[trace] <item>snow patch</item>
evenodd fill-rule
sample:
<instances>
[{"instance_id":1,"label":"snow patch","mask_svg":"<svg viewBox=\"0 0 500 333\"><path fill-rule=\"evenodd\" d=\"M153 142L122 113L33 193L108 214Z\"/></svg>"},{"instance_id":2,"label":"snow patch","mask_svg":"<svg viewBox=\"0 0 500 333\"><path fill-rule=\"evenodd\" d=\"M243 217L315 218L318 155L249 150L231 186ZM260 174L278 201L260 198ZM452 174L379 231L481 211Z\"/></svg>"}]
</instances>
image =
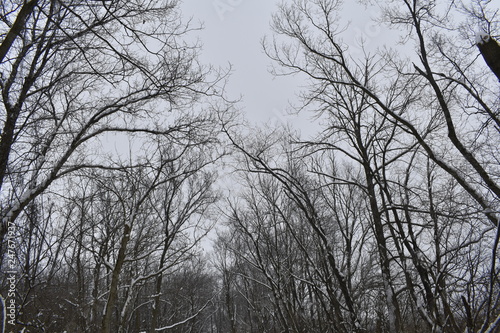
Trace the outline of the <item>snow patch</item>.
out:
<instances>
[{"instance_id":1,"label":"snow patch","mask_svg":"<svg viewBox=\"0 0 500 333\"><path fill-rule=\"evenodd\" d=\"M32 190L28 190L19 198L19 202L21 202L21 203L28 200L34 193L36 191Z\"/></svg>"},{"instance_id":2,"label":"snow patch","mask_svg":"<svg viewBox=\"0 0 500 333\"><path fill-rule=\"evenodd\" d=\"M490 35L483 31L479 32L476 32L475 39L476 45L481 45L488 42L490 39L491 38Z\"/></svg>"},{"instance_id":3,"label":"snow patch","mask_svg":"<svg viewBox=\"0 0 500 333\"><path fill-rule=\"evenodd\" d=\"M484 212L486 214L494 214L497 212L492 209L488 207L489 208L484 209L483 213Z\"/></svg>"},{"instance_id":4,"label":"snow patch","mask_svg":"<svg viewBox=\"0 0 500 333\"><path fill-rule=\"evenodd\" d=\"M13 215L13 211L11 208L3 218L3 223L7 224L11 219Z\"/></svg>"}]
</instances>

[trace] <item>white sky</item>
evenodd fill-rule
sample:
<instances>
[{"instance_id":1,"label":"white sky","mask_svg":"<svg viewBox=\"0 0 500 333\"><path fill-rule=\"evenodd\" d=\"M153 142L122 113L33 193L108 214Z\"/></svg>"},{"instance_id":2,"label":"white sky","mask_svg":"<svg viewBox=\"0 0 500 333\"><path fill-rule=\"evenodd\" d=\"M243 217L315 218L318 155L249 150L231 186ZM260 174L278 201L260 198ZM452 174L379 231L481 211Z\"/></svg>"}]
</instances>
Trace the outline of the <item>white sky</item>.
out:
<instances>
[{"instance_id":1,"label":"white sky","mask_svg":"<svg viewBox=\"0 0 500 333\"><path fill-rule=\"evenodd\" d=\"M266 122L272 119L278 121L282 118L287 118L285 109L288 109L289 101L295 99L295 93L298 88L299 81L289 78L274 78L268 71L272 61L264 53L261 46L261 39L266 35L270 36L269 24L271 19L271 15L276 9L276 2L268 0L183 0L182 8L184 19L192 16L194 24L203 23L204 29L197 34L203 46L201 61L225 68L231 64L233 70L227 89L228 94L232 99L242 97L242 101L239 105L243 110L250 121L257 122Z\"/></svg>"},{"instance_id":2,"label":"white sky","mask_svg":"<svg viewBox=\"0 0 500 333\"><path fill-rule=\"evenodd\" d=\"M227 68L230 62L233 70L227 89L228 97L235 98L242 97L242 102L238 105L245 113L248 120L258 123L291 122L294 127L299 127L303 135L312 135L311 114L302 114L298 116L288 116L290 102L296 102L296 95L305 83L297 77L280 77L274 78L268 71L272 61L262 52L261 39L266 35L271 37L270 23L272 13L277 10L277 4L282 1L270 0L183 0L181 7L183 19L193 18L193 25L203 24L204 29L197 34L203 46L201 61L205 63ZM379 28L370 23L370 17L375 16L375 11L367 9L351 0L344 8L346 22L351 21L350 28L345 32L346 38L358 41L361 37L373 46L375 41L383 35ZM350 54L359 52L360 48L355 46L356 42L352 42L350 46Z\"/></svg>"}]
</instances>

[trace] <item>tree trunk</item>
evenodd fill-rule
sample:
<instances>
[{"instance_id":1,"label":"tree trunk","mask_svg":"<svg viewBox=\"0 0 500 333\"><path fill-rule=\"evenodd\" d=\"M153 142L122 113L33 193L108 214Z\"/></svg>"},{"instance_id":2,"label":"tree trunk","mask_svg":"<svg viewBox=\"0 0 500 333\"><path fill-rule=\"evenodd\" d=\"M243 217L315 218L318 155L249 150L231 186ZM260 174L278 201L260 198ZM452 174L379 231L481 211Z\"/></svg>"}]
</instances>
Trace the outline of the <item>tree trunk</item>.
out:
<instances>
[{"instance_id":1,"label":"tree trunk","mask_svg":"<svg viewBox=\"0 0 500 333\"><path fill-rule=\"evenodd\" d=\"M117 302L118 296L118 286L120 274L121 270L123 266L126 254L126 249L128 242L130 238L130 227L127 223L124 226L124 232L122 237L119 251L115 266L112 273L111 282L108 298L105 307L104 315L103 315L101 331L103 333L111 333L111 322L112 314Z\"/></svg>"}]
</instances>

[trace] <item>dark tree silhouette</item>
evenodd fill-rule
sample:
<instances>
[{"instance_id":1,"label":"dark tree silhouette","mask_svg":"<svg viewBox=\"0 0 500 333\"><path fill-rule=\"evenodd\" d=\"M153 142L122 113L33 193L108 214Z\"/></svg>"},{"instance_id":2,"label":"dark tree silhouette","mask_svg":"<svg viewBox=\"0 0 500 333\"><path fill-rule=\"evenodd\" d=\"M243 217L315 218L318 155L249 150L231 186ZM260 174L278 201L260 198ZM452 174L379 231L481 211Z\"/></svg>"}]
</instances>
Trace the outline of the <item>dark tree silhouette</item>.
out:
<instances>
[{"instance_id":1,"label":"dark tree silhouette","mask_svg":"<svg viewBox=\"0 0 500 333\"><path fill-rule=\"evenodd\" d=\"M489 67L496 76L500 81L500 46L497 41L488 35L483 35L480 40L477 45L485 61Z\"/></svg>"}]
</instances>

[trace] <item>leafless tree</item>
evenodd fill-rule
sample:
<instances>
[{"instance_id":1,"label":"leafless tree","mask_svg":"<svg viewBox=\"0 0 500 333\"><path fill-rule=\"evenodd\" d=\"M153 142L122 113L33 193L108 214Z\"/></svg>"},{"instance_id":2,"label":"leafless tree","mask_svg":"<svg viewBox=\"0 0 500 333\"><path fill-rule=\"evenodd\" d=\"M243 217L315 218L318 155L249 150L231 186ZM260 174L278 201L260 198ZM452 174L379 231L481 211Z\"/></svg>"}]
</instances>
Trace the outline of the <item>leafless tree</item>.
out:
<instances>
[{"instance_id":1,"label":"leafless tree","mask_svg":"<svg viewBox=\"0 0 500 333\"><path fill-rule=\"evenodd\" d=\"M203 95L213 94L212 86L220 77L209 78L210 69L199 65L196 59L198 48L181 40L192 28L180 20L176 1L54 1L44 0L39 1L3 1L1 8L0 36L1 96L0 187L2 191L0 237L4 236L8 227L36 197L45 191L56 179L83 168L111 167L103 155L106 149L96 150L102 138L121 138L130 133L155 135L169 132L167 112L189 106Z\"/></svg>"},{"instance_id":2,"label":"leafless tree","mask_svg":"<svg viewBox=\"0 0 500 333\"><path fill-rule=\"evenodd\" d=\"M26 277L17 289L23 301L18 306L20 316L16 319L20 327L30 327L35 330L69 330L85 332L129 332L135 329L157 331L167 327L187 327L204 318L215 291L215 285L209 274L202 271L206 266L189 266L201 260L199 252L201 242L212 227L213 205L219 197L214 187L216 175L213 165L221 156L215 147L218 142L214 125L204 113L198 121L192 116L180 118L174 127L180 130L144 143L149 149L136 156L136 162L109 170L83 169L66 178L66 185L59 191L38 196L37 203L44 196L57 203L48 212L32 210L32 215L24 214L19 217L40 218L45 220L26 224L35 226L22 232L22 241L17 252L23 265L22 275ZM178 279L180 271L189 270L197 271L190 280L180 277L176 285L196 294L191 285L198 283L207 287L187 308L186 300L172 292L164 293L172 280ZM177 302L182 311L164 305ZM67 292L57 293L55 288L64 287ZM140 321L137 317L148 317L148 322ZM183 126L189 118L189 128Z\"/></svg>"},{"instance_id":3,"label":"leafless tree","mask_svg":"<svg viewBox=\"0 0 500 333\"><path fill-rule=\"evenodd\" d=\"M4 237L9 227L15 228L16 252L19 283L17 287L17 324L34 329L96 331L127 330L136 311L134 304L144 283L156 280L159 296L165 273L189 257L205 232L203 228L208 211L216 196L212 190L213 174L207 167L224 153L218 145L218 134L212 111L201 106L201 100L216 95L214 88L225 76L197 61L199 46L183 40L192 29L190 22L181 21L177 1L42 1L4 1L0 7L0 76L2 128L0 134L0 245L5 246ZM64 286L70 291L66 296L56 292ZM6 262L5 250L0 250L2 264ZM158 328L159 322L147 328Z\"/></svg>"},{"instance_id":4,"label":"leafless tree","mask_svg":"<svg viewBox=\"0 0 500 333\"><path fill-rule=\"evenodd\" d=\"M272 40L263 42L266 52L276 62L275 75L301 74L311 83L304 93L301 109L312 109L321 118L322 132L315 138L306 141L295 138L292 147L277 147L279 140L261 134L259 139L240 139L234 130L226 129L234 145L245 157L238 166L257 177L270 177L298 209L294 214L307 222L305 230L295 226L288 231L315 235L317 247L309 251L322 258L332 280L321 280L323 290L337 290L327 299L341 311L331 311L333 321L351 326L333 327L334 331L360 330L390 332L434 331L439 332L473 331L494 332L498 324L498 202L498 148L499 136L497 80L479 56L473 31L467 30L472 20L484 27L490 37L495 38L498 30L497 15L490 2L474 2L471 6L454 2L439 5L429 1L405 1L382 3L380 21L398 29L406 41L405 46L413 45L415 54L405 58L393 50L379 48L361 59L350 56L350 45L343 37L344 28L340 11L341 2L328 0L308 1L297 0L281 6L272 23L275 34ZM271 229L277 222L262 220L271 209L258 207L270 200L258 192L259 204L236 205L231 208L234 224L242 229L238 232L263 252L267 245L258 235L272 235ZM346 260L353 252L348 246L354 240L361 240L357 249L361 262ZM345 284L343 261L356 267ZM349 197L348 192L363 203L352 206L341 201ZM259 267L267 277L274 266L264 261ZM240 255L253 262L263 262L248 250ZM346 247L339 257L333 244L341 240ZM251 188L263 189L262 182L252 183ZM355 280L359 273L372 279ZM289 330L301 330L288 323ZM362 226L353 233L354 225ZM346 220L341 214L348 211Z\"/></svg>"}]
</instances>

